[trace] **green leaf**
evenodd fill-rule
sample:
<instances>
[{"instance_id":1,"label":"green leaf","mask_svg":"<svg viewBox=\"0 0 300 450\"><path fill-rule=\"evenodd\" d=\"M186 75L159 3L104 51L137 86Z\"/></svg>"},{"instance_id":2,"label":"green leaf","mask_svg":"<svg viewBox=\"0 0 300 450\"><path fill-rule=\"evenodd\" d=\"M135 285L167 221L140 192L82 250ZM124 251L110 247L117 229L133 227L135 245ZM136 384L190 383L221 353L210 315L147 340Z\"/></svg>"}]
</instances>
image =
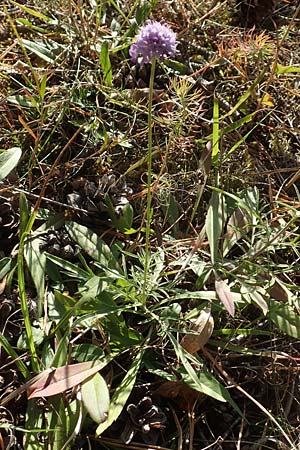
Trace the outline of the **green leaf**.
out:
<instances>
[{"instance_id":1,"label":"green leaf","mask_svg":"<svg viewBox=\"0 0 300 450\"><path fill-rule=\"evenodd\" d=\"M235 111L239 110L239 107L243 105L247 100L248 98L252 96L254 92L256 87L260 82L262 80L267 68L265 68L256 78L253 82L253 83L248 89L240 98L237 102L231 109L231 110L221 117L222 120L227 117L231 116Z\"/></svg>"},{"instance_id":2,"label":"green leaf","mask_svg":"<svg viewBox=\"0 0 300 450\"><path fill-rule=\"evenodd\" d=\"M44 331L40 328L38 328L33 326L31 327L33 340L36 346L40 345L43 342L45 335ZM28 347L28 343L27 336L25 331L23 331L19 337L18 341L17 342L17 348L26 350L30 347Z\"/></svg>"},{"instance_id":3,"label":"green leaf","mask_svg":"<svg viewBox=\"0 0 300 450\"><path fill-rule=\"evenodd\" d=\"M30 96L30 94L25 95L19 94L15 94L17 95L12 95L7 97L7 101L14 105L30 109L31 108L35 108L38 106L37 105L33 96Z\"/></svg>"},{"instance_id":4,"label":"green leaf","mask_svg":"<svg viewBox=\"0 0 300 450\"><path fill-rule=\"evenodd\" d=\"M223 135L227 134L241 127L245 124L253 121L254 118L257 113L257 111L256 111L252 113L239 119L223 128L220 133ZM201 139L197 139L196 142L199 145L204 144L207 142L212 140L213 136L212 132L211 134L208 135Z\"/></svg>"},{"instance_id":5,"label":"green leaf","mask_svg":"<svg viewBox=\"0 0 300 450\"><path fill-rule=\"evenodd\" d=\"M120 231L125 233L131 229L133 221L133 209L129 202L121 205L114 205L108 194L106 194L104 198L106 204L108 208L108 213L112 222L113 226Z\"/></svg>"},{"instance_id":6,"label":"green leaf","mask_svg":"<svg viewBox=\"0 0 300 450\"><path fill-rule=\"evenodd\" d=\"M38 41L31 41L26 39L22 39L22 43L26 49L30 51L40 58L48 63L61 62L63 57L63 53L66 49L61 45L48 39L47 42Z\"/></svg>"},{"instance_id":7,"label":"green leaf","mask_svg":"<svg viewBox=\"0 0 300 450\"><path fill-rule=\"evenodd\" d=\"M112 82L112 71L109 54L109 49L108 42L104 40L101 46L100 57L100 62L103 73L103 79L105 84L109 86L111 86Z\"/></svg>"},{"instance_id":8,"label":"green leaf","mask_svg":"<svg viewBox=\"0 0 300 450\"><path fill-rule=\"evenodd\" d=\"M103 377L97 372L95 375L81 385L81 391L82 401L91 418L97 423L100 424L107 420L109 407L109 391L106 383Z\"/></svg>"},{"instance_id":9,"label":"green leaf","mask_svg":"<svg viewBox=\"0 0 300 450\"><path fill-rule=\"evenodd\" d=\"M63 316L67 312L76 305L76 300L72 297L69 296L65 293L59 291L54 289L54 292L49 292L47 298L48 302L48 316L50 320L55 321L59 321Z\"/></svg>"},{"instance_id":10,"label":"green leaf","mask_svg":"<svg viewBox=\"0 0 300 450\"><path fill-rule=\"evenodd\" d=\"M214 264L218 258L218 254L219 240L222 232L224 220L224 213L223 196L221 192L213 191L208 209L206 218L205 225L206 232L210 247L210 253L212 264Z\"/></svg>"},{"instance_id":11,"label":"green leaf","mask_svg":"<svg viewBox=\"0 0 300 450\"><path fill-rule=\"evenodd\" d=\"M0 181L2 181L17 165L22 154L21 148L17 147L13 147L7 150L1 150L0 153Z\"/></svg>"},{"instance_id":12,"label":"green leaf","mask_svg":"<svg viewBox=\"0 0 300 450\"><path fill-rule=\"evenodd\" d=\"M81 281L85 281L89 279L90 275L88 272L74 264L61 258L46 252L43 252L47 258L49 260L56 264L60 268L65 270L65 271L69 276L74 277Z\"/></svg>"},{"instance_id":13,"label":"green leaf","mask_svg":"<svg viewBox=\"0 0 300 450\"><path fill-rule=\"evenodd\" d=\"M266 114L264 116L260 121L256 121L255 125L244 135L236 142L234 144L226 153L226 155L224 155L222 162L224 163L231 155L234 151L238 149L247 139L250 135L258 126L262 124L262 123L273 111L273 109ZM224 134L226 133L221 133Z\"/></svg>"},{"instance_id":14,"label":"green leaf","mask_svg":"<svg viewBox=\"0 0 300 450\"><path fill-rule=\"evenodd\" d=\"M176 224L178 220L179 216L179 211L177 202L174 196L170 190L168 189L162 189L158 190L157 195L159 201L160 207L162 210L165 217L165 218L172 227L173 233L176 233L178 230L178 225Z\"/></svg>"},{"instance_id":15,"label":"green leaf","mask_svg":"<svg viewBox=\"0 0 300 450\"><path fill-rule=\"evenodd\" d=\"M104 350L100 347L93 344L90 344L84 343L82 344L74 345L72 349L72 358L77 361L79 362L92 361L99 360L103 359L105 355Z\"/></svg>"},{"instance_id":16,"label":"green leaf","mask_svg":"<svg viewBox=\"0 0 300 450\"><path fill-rule=\"evenodd\" d=\"M149 15L151 11L152 7L148 1L144 1L146 2L141 2L141 5L137 7L135 18L136 24L139 26L143 24L149 16Z\"/></svg>"},{"instance_id":17,"label":"green leaf","mask_svg":"<svg viewBox=\"0 0 300 450\"><path fill-rule=\"evenodd\" d=\"M120 269L114 257L112 252L107 244L95 233L86 227L78 224L74 222L66 222L65 227L68 232L73 240L92 258L106 268Z\"/></svg>"},{"instance_id":18,"label":"green leaf","mask_svg":"<svg viewBox=\"0 0 300 450\"><path fill-rule=\"evenodd\" d=\"M201 368L201 372L198 374L188 360L189 359L196 362L198 365L202 363L194 358L194 357L184 350L171 333L167 333L170 340L174 348L176 355L183 365L181 369L177 370L183 378L184 382L194 389L220 401L230 403L237 412L242 416L242 413L237 405L232 399L229 393L224 386L223 386L211 375L205 371L204 367Z\"/></svg>"},{"instance_id":19,"label":"green leaf","mask_svg":"<svg viewBox=\"0 0 300 450\"><path fill-rule=\"evenodd\" d=\"M94 276L88 280L79 291L80 294L88 299L92 299L96 298L99 294L106 290L109 286L107 278L96 276Z\"/></svg>"},{"instance_id":20,"label":"green leaf","mask_svg":"<svg viewBox=\"0 0 300 450\"><path fill-rule=\"evenodd\" d=\"M25 194L21 192L19 195L19 208L20 212L19 229L19 234L21 237L26 230L28 224L29 216L30 216L28 203Z\"/></svg>"},{"instance_id":21,"label":"green leaf","mask_svg":"<svg viewBox=\"0 0 300 450\"><path fill-rule=\"evenodd\" d=\"M130 26L127 31L125 35L125 37L131 37L135 35L137 31L137 28L143 24L149 16L150 12L157 0L153 2L152 0L151 4L147 1L143 2L140 6L137 7L134 19L130 20L131 25Z\"/></svg>"},{"instance_id":22,"label":"green leaf","mask_svg":"<svg viewBox=\"0 0 300 450\"><path fill-rule=\"evenodd\" d=\"M188 69L186 65L182 63L172 59L168 59L164 60L164 65L181 75L185 75L188 73Z\"/></svg>"},{"instance_id":23,"label":"green leaf","mask_svg":"<svg viewBox=\"0 0 300 450\"><path fill-rule=\"evenodd\" d=\"M9 271L12 270L15 265L15 261L11 258L9 257L5 257L0 260L0 280L2 280Z\"/></svg>"},{"instance_id":24,"label":"green leaf","mask_svg":"<svg viewBox=\"0 0 300 450\"><path fill-rule=\"evenodd\" d=\"M127 401L135 383L136 378L142 359L144 352L145 351L141 350L136 357L124 378L122 382L116 389L111 401L109 408L108 415L108 419L103 423L99 425L96 431L96 436L100 435L118 418L122 411Z\"/></svg>"},{"instance_id":25,"label":"green leaf","mask_svg":"<svg viewBox=\"0 0 300 450\"><path fill-rule=\"evenodd\" d=\"M76 397L74 400L67 404L65 408L66 424L66 435L69 436L68 441L72 442L75 436L79 433L84 422L86 417L87 411L84 410L82 402ZM70 445L66 449L70 450ZM64 445L66 446L66 442Z\"/></svg>"},{"instance_id":26,"label":"green leaf","mask_svg":"<svg viewBox=\"0 0 300 450\"><path fill-rule=\"evenodd\" d=\"M300 339L300 317L289 304L285 303L281 303L274 300L269 300L269 317L272 322L284 333L295 338Z\"/></svg>"},{"instance_id":27,"label":"green leaf","mask_svg":"<svg viewBox=\"0 0 300 450\"><path fill-rule=\"evenodd\" d=\"M125 321L115 314L109 316L103 321L103 325L108 331L110 337L110 341L109 343L110 347L114 352L118 352L136 346L141 343L142 337L140 333L136 330L130 328L126 325Z\"/></svg>"},{"instance_id":28,"label":"green leaf","mask_svg":"<svg viewBox=\"0 0 300 450\"><path fill-rule=\"evenodd\" d=\"M25 428L28 430L32 430L32 432L25 433L24 438L24 446L25 450L45 450L45 443L42 438L46 438L46 432L40 434L40 439L37 439L37 435L36 430L40 430L43 428L44 420L44 416L43 412L39 406L38 406L34 400L28 400L26 413Z\"/></svg>"},{"instance_id":29,"label":"green leaf","mask_svg":"<svg viewBox=\"0 0 300 450\"><path fill-rule=\"evenodd\" d=\"M4 335L0 332L0 348L6 352L15 363L18 369L23 376L24 378L28 378L30 376L30 372L29 370L23 361L15 350L11 345Z\"/></svg>"},{"instance_id":30,"label":"green leaf","mask_svg":"<svg viewBox=\"0 0 300 450\"><path fill-rule=\"evenodd\" d=\"M25 242L24 250L24 254L25 260L29 270L34 284L36 289L38 302L38 317L40 317L42 313L43 306L45 293L45 275L46 261L46 257L44 253L40 251L40 246L43 242L43 240L39 238L30 239Z\"/></svg>"},{"instance_id":31,"label":"green leaf","mask_svg":"<svg viewBox=\"0 0 300 450\"><path fill-rule=\"evenodd\" d=\"M47 447L44 447L45 449L50 446L51 450L61 450L67 440L67 415L66 417L67 410L65 409L64 400L63 396L59 395L55 395L48 399L50 406L49 411L46 415L46 420L45 420L48 425L48 434L47 438L48 443Z\"/></svg>"},{"instance_id":32,"label":"green leaf","mask_svg":"<svg viewBox=\"0 0 300 450\"><path fill-rule=\"evenodd\" d=\"M279 75L287 73L299 73L300 71L300 66L284 66L280 64L277 64L276 69L276 74Z\"/></svg>"},{"instance_id":33,"label":"green leaf","mask_svg":"<svg viewBox=\"0 0 300 450\"><path fill-rule=\"evenodd\" d=\"M27 13L44 21L50 23L55 23L55 21L51 18L34 9L17 2L10 0L11 3Z\"/></svg>"}]
</instances>

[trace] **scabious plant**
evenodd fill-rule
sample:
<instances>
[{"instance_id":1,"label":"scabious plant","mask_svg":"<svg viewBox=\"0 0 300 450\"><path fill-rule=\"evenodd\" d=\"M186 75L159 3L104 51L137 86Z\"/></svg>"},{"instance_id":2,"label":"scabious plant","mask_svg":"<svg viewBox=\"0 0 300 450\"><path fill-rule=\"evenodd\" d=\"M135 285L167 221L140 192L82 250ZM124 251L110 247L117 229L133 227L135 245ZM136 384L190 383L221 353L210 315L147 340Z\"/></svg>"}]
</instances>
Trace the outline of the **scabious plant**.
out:
<instances>
[{"instance_id":1,"label":"scabious plant","mask_svg":"<svg viewBox=\"0 0 300 450\"><path fill-rule=\"evenodd\" d=\"M176 46L177 48L178 43L176 39L176 35L167 24L157 21L148 21L139 31L136 42L130 47L129 52L132 62L136 63L137 61L142 64L148 64L152 62L153 57L160 59L164 59L168 57L174 57L177 51Z\"/></svg>"},{"instance_id":2,"label":"scabious plant","mask_svg":"<svg viewBox=\"0 0 300 450\"><path fill-rule=\"evenodd\" d=\"M152 107L154 84L156 61L164 59L168 57L174 57L177 51L177 47L178 43L176 39L176 35L167 24L163 22L153 21L148 21L145 25L140 28L136 41L132 45L129 50L130 57L133 63L139 62L142 65L147 64L151 64L151 70L149 82L148 117L148 149L147 164L148 168L147 173L147 200L146 215L145 238L145 250L144 273L144 278L142 298L143 303L146 303L147 297L147 290L148 276L150 261L150 236L152 212L151 206L152 184L152 155L153 157L152 138L153 114Z\"/></svg>"}]
</instances>

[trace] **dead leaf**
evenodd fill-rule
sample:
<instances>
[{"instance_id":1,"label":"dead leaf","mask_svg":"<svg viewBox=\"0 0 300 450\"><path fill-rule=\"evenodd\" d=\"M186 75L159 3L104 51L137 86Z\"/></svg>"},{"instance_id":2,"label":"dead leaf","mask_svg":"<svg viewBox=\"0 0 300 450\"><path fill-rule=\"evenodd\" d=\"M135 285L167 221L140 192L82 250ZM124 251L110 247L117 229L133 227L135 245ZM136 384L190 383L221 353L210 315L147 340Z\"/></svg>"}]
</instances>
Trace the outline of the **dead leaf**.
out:
<instances>
[{"instance_id":1,"label":"dead leaf","mask_svg":"<svg viewBox=\"0 0 300 450\"><path fill-rule=\"evenodd\" d=\"M260 105L268 107L274 107L275 105L273 97L270 94L266 93L265 93L262 98L260 102Z\"/></svg>"},{"instance_id":2,"label":"dead leaf","mask_svg":"<svg viewBox=\"0 0 300 450\"><path fill-rule=\"evenodd\" d=\"M233 318L235 311L235 309L234 300L229 287L226 281L227 280L217 279L215 281L215 286L216 292L219 298L228 312Z\"/></svg>"},{"instance_id":3,"label":"dead leaf","mask_svg":"<svg viewBox=\"0 0 300 450\"><path fill-rule=\"evenodd\" d=\"M226 232L224 238L223 253L224 257L234 245L240 240L244 233L247 233L249 230L250 214L245 210L239 207L233 211L233 212L228 221L226 228Z\"/></svg>"},{"instance_id":4,"label":"dead leaf","mask_svg":"<svg viewBox=\"0 0 300 450\"><path fill-rule=\"evenodd\" d=\"M278 301L288 302L289 300L292 296L293 295L291 291L289 291L287 287L277 278L272 276L272 278L268 273L264 272L260 272L260 276L269 281L270 281L270 287L268 288L268 292L271 298L272 298Z\"/></svg>"},{"instance_id":5,"label":"dead leaf","mask_svg":"<svg viewBox=\"0 0 300 450\"><path fill-rule=\"evenodd\" d=\"M280 301L287 302L292 295L291 291L290 291L281 283L277 280L275 278L275 282L273 286L272 285L268 291L270 296L270 297L278 301Z\"/></svg>"},{"instance_id":6,"label":"dead leaf","mask_svg":"<svg viewBox=\"0 0 300 450\"><path fill-rule=\"evenodd\" d=\"M130 98L136 102L141 102L143 103L148 102L149 98L149 88L136 88L132 89L127 89L126 92L127 93L129 98ZM161 101L164 97L164 90L158 89L154 89L153 92L153 101Z\"/></svg>"},{"instance_id":7,"label":"dead leaf","mask_svg":"<svg viewBox=\"0 0 300 450\"><path fill-rule=\"evenodd\" d=\"M269 309L268 305L265 299L266 297L266 296L264 297L260 291L260 289L257 289L252 292L248 294L251 300L256 304L257 304L262 311L265 316L268 313Z\"/></svg>"},{"instance_id":8,"label":"dead leaf","mask_svg":"<svg viewBox=\"0 0 300 450\"><path fill-rule=\"evenodd\" d=\"M169 381L165 382L157 388L154 392L155 395L158 395L166 398L173 399L179 404L180 408L188 411L192 409L196 401L198 401L205 398L205 394L199 392L191 388L181 380L176 381Z\"/></svg>"},{"instance_id":9,"label":"dead leaf","mask_svg":"<svg viewBox=\"0 0 300 450\"><path fill-rule=\"evenodd\" d=\"M197 318L191 320L191 324L190 329L196 333L192 334L187 334L181 339L180 345L187 351L191 354L193 354L200 350L208 341L212 334L214 327L214 322L213 317L211 314L211 310L208 306L202 310Z\"/></svg>"},{"instance_id":10,"label":"dead leaf","mask_svg":"<svg viewBox=\"0 0 300 450\"><path fill-rule=\"evenodd\" d=\"M95 362L91 361L87 362L70 365L67 365L57 368L51 370L47 369L41 373L37 380L27 388L28 399L40 397L45 397L55 395L63 392L81 383L99 371L103 367L103 363L95 365Z\"/></svg>"},{"instance_id":11,"label":"dead leaf","mask_svg":"<svg viewBox=\"0 0 300 450\"><path fill-rule=\"evenodd\" d=\"M205 148L203 148L200 155L199 164L201 168L203 171L204 175L208 177L210 173L212 164L212 142L210 141L206 144Z\"/></svg>"}]
</instances>

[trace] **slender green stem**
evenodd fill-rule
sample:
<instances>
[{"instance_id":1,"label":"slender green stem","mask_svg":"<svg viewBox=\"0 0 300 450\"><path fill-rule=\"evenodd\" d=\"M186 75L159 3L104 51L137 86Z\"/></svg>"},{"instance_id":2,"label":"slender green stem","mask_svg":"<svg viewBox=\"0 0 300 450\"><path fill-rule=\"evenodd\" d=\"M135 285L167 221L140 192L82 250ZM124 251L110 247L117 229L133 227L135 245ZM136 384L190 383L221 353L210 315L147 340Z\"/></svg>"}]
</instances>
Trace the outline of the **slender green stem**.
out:
<instances>
[{"instance_id":1,"label":"slender green stem","mask_svg":"<svg viewBox=\"0 0 300 450\"><path fill-rule=\"evenodd\" d=\"M152 200L152 194L151 190L152 184L152 164L153 148L152 143L153 111L152 112L153 100L153 95L155 74L156 60L155 55L152 59L149 88L148 113L148 146L147 169L147 193L146 216L146 229L145 233L146 237L145 252L144 277L143 300L145 303L147 295L146 292L148 272L149 268L150 256L150 237L152 214L151 202Z\"/></svg>"}]
</instances>

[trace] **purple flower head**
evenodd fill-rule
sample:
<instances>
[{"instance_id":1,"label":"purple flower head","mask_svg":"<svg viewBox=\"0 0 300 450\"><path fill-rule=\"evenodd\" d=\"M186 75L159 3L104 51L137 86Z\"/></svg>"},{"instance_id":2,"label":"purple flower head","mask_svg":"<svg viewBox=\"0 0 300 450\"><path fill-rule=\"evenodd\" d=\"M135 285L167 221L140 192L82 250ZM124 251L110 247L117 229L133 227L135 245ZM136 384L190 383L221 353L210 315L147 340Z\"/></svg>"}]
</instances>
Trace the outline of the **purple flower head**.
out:
<instances>
[{"instance_id":1,"label":"purple flower head","mask_svg":"<svg viewBox=\"0 0 300 450\"><path fill-rule=\"evenodd\" d=\"M160 59L164 59L168 57L174 57L176 53L176 47L178 43L176 40L176 35L169 26L161 22L155 21L148 21L145 25L140 28L136 42L131 45L129 52L132 62L136 63L140 57L141 59L141 64L151 63L152 59L154 56Z\"/></svg>"}]
</instances>

